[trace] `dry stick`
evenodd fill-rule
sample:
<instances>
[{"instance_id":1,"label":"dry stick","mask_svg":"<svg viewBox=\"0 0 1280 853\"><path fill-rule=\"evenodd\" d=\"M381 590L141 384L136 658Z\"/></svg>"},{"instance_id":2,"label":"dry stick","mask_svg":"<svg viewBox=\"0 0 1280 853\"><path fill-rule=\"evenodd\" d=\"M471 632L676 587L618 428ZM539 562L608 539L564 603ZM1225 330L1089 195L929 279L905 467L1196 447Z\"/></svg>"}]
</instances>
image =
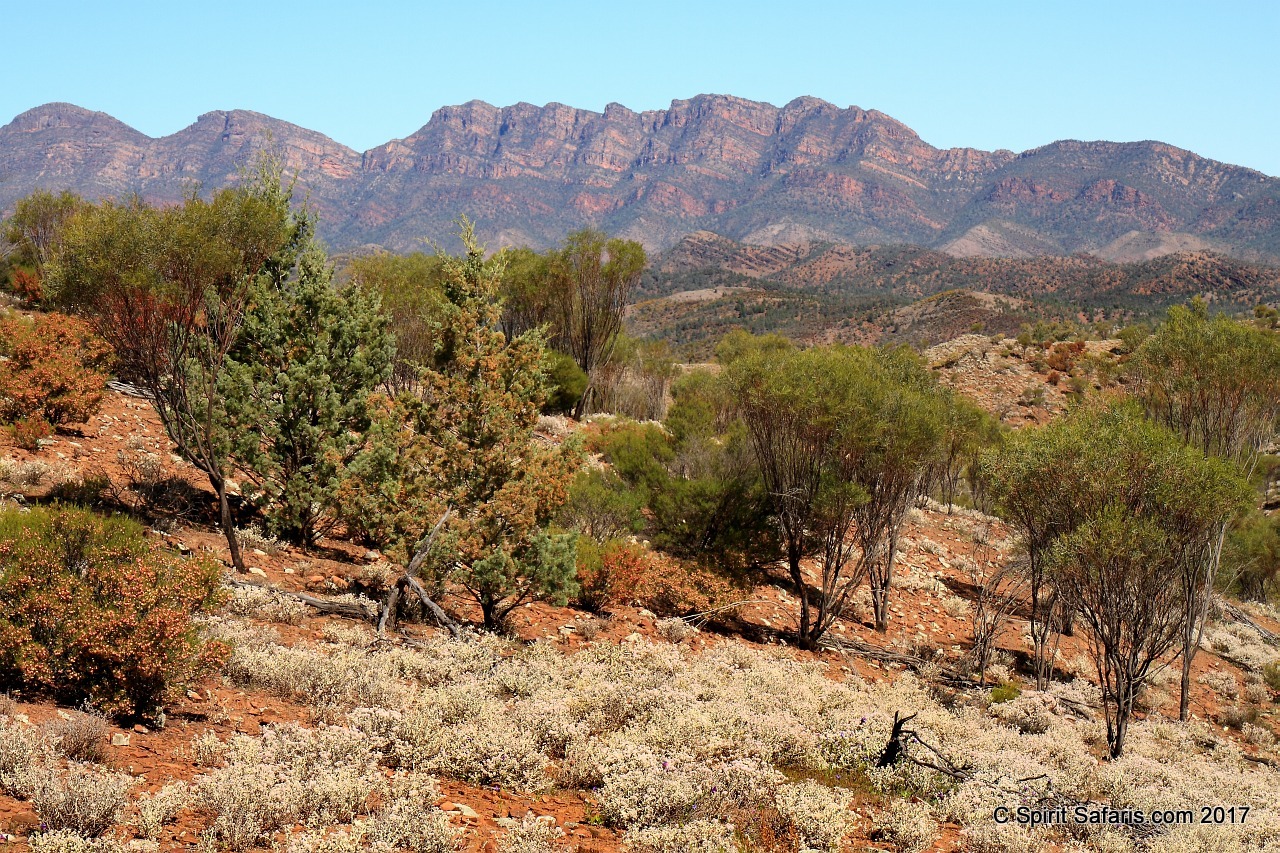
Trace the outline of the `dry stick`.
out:
<instances>
[{"instance_id":1,"label":"dry stick","mask_svg":"<svg viewBox=\"0 0 1280 853\"><path fill-rule=\"evenodd\" d=\"M1241 608L1222 598L1214 598L1214 604L1234 621L1239 621L1254 631L1266 642L1273 645L1280 643L1280 636L1262 626L1255 621Z\"/></svg>"},{"instance_id":2,"label":"dry stick","mask_svg":"<svg viewBox=\"0 0 1280 853\"><path fill-rule=\"evenodd\" d=\"M957 767L937 749L922 739L917 731L906 728L906 724L918 716L919 712L903 717L896 710L888 741L876 763L877 768L887 768L905 760L917 765L942 773L958 781L966 781L972 778L972 769ZM905 750L910 743L916 743L928 750L938 761L933 761L911 755ZM1020 782L1044 777L1042 773L1040 777L1028 777Z\"/></svg>"},{"instance_id":3,"label":"dry stick","mask_svg":"<svg viewBox=\"0 0 1280 853\"><path fill-rule=\"evenodd\" d=\"M458 638L461 634L461 627L457 622L447 615L443 609L432 600L416 578L406 574L404 580L417 595L421 601L432 613L438 624L448 629L453 637Z\"/></svg>"},{"instance_id":4,"label":"dry stick","mask_svg":"<svg viewBox=\"0 0 1280 853\"><path fill-rule=\"evenodd\" d=\"M706 624L713 615L751 604L769 604L774 602L767 599L744 599L679 618L692 626L698 627Z\"/></svg>"},{"instance_id":5,"label":"dry stick","mask_svg":"<svg viewBox=\"0 0 1280 853\"><path fill-rule=\"evenodd\" d=\"M451 509L446 509L414 555L401 578L396 583L388 595L377 624L379 638L385 637L385 627L392 618L393 611L398 603L402 589L406 586L411 588L439 625L448 629L455 638L460 636L461 628L459 624L445 613L441 607L431 599L415 576L425 561L435 538L451 514Z\"/></svg>"},{"instance_id":6,"label":"dry stick","mask_svg":"<svg viewBox=\"0 0 1280 853\"><path fill-rule=\"evenodd\" d=\"M377 634L380 639L385 637L385 630L389 620L394 624L394 616L400 596L401 585L397 583L390 590L386 601L383 607L377 623Z\"/></svg>"},{"instance_id":7,"label":"dry stick","mask_svg":"<svg viewBox=\"0 0 1280 853\"><path fill-rule=\"evenodd\" d=\"M905 755L905 738L917 736L915 732L905 729L906 724L917 716L919 711L902 718L899 711L895 711L891 732L885 746L876 762L876 768L887 768L899 762Z\"/></svg>"}]
</instances>

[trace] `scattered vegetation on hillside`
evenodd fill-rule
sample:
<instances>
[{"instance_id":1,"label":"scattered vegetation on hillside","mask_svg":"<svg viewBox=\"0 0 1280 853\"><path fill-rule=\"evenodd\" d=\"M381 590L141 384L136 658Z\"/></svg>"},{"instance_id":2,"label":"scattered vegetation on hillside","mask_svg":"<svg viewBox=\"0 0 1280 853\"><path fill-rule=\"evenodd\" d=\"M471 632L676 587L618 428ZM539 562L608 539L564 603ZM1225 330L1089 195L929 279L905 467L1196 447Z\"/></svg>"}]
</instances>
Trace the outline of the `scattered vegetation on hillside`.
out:
<instances>
[{"instance_id":1,"label":"scattered vegetation on hillside","mask_svg":"<svg viewBox=\"0 0 1280 853\"><path fill-rule=\"evenodd\" d=\"M82 709L39 726L0 696L0 790L36 813L31 850L121 853L121 820L140 838L173 841L176 821L211 850L277 847L291 853L443 853L480 839L444 790L575 797L585 826L614 832L638 852L838 853L854 839L916 851L947 835L971 851L1266 849L1280 838L1271 700L1280 683L1277 495L1280 353L1274 311L1234 319L1198 301L1130 326L1130 294L1178 283L1202 267L1114 266L1079 257L1047 264L1056 298L1093 282L1118 301L1091 313L941 287L949 271L987 277L1008 294L1037 262L947 261L898 247L832 255L827 245L796 254L766 288L709 276L710 297L648 305L629 319L646 324L673 305L702 305L718 326L665 340L630 338L623 327L646 262L639 244L581 231L550 252L487 251L460 219L461 254L353 257L336 271L314 238L315 224L269 161L239 187L170 206L34 195L9 222L8 288L34 310L0 317L0 421L13 425L13 454L0 459L0 690ZM209 703L184 745L184 777L143 791L129 775L102 767L113 722L162 727L180 697ZM998 824L996 807L1077 805L1123 809L1249 806L1255 819L1236 827ZM499 850L548 853L570 841L546 821L504 811ZM217 689L292 709L251 734L209 699ZM154 434L126 436L128 419L99 417L110 370L131 412L154 412ZM960 317L984 327L924 355L894 341L921 341ZM858 288L872 280L937 296L906 309ZM1270 280L1221 265L1230 293L1252 293ZM963 372L978 370L1006 396L973 396ZM703 365L679 365L672 345L697 339ZM1178 720L1160 710L1180 667ZM83 447L109 435L119 451Z\"/></svg>"}]
</instances>

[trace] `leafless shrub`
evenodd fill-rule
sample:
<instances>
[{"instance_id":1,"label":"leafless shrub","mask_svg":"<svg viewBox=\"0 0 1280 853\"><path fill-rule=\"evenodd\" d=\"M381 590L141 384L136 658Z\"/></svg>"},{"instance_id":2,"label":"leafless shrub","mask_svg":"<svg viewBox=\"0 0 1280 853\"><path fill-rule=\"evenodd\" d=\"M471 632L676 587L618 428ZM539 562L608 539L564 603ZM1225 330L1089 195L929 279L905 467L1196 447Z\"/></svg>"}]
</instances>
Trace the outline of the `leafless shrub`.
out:
<instances>
[{"instance_id":1,"label":"leafless shrub","mask_svg":"<svg viewBox=\"0 0 1280 853\"><path fill-rule=\"evenodd\" d=\"M368 837L378 850L392 848L418 853L451 853L459 848L461 830L451 825L447 814L430 804L440 796L438 788L433 777L411 773L398 773L391 781L390 793L383 805L366 824Z\"/></svg>"},{"instance_id":2,"label":"leafless shrub","mask_svg":"<svg viewBox=\"0 0 1280 853\"><path fill-rule=\"evenodd\" d=\"M215 816L204 834L207 842L235 850L266 844L275 832L298 823L314 827L350 822L356 815L367 813L368 797L384 788L369 741L357 732L339 727L324 727L313 731L290 725L265 729L261 737L236 736L228 745L223 766L197 778L195 803Z\"/></svg>"},{"instance_id":3,"label":"leafless shrub","mask_svg":"<svg viewBox=\"0 0 1280 853\"><path fill-rule=\"evenodd\" d=\"M734 853L738 848L734 840L734 825L715 819L699 819L678 825L650 827L627 833L626 837L631 849L641 853Z\"/></svg>"},{"instance_id":4,"label":"leafless shrub","mask_svg":"<svg viewBox=\"0 0 1280 853\"><path fill-rule=\"evenodd\" d=\"M48 724L46 728L49 739L57 752L69 759L80 762L102 763L105 759L110 727L106 718L99 714L91 712L77 712Z\"/></svg>"},{"instance_id":5,"label":"leafless shrub","mask_svg":"<svg viewBox=\"0 0 1280 853\"><path fill-rule=\"evenodd\" d=\"M1044 700L1037 694L1026 694L1005 702L993 703L989 708L990 713L1002 722L1024 734L1042 734L1050 729L1053 719Z\"/></svg>"},{"instance_id":6,"label":"leafless shrub","mask_svg":"<svg viewBox=\"0 0 1280 853\"><path fill-rule=\"evenodd\" d=\"M536 430L540 434L555 438L566 438L571 431L566 417L561 415L539 415Z\"/></svg>"},{"instance_id":7,"label":"leafless shrub","mask_svg":"<svg viewBox=\"0 0 1280 853\"><path fill-rule=\"evenodd\" d=\"M310 612L306 604L264 587L238 586L231 589L225 605L227 611L237 616L291 625L299 625ZM249 542L242 537L242 541Z\"/></svg>"},{"instance_id":8,"label":"leafless shrub","mask_svg":"<svg viewBox=\"0 0 1280 853\"><path fill-rule=\"evenodd\" d=\"M971 612L971 606L968 601L958 596L949 594L943 596L941 601L942 609L950 616L954 618L965 618L969 616Z\"/></svg>"},{"instance_id":9,"label":"leafless shrub","mask_svg":"<svg viewBox=\"0 0 1280 853\"><path fill-rule=\"evenodd\" d=\"M196 765L208 767L220 764L226 754L228 747L213 731L205 731L191 741L190 747L191 759Z\"/></svg>"},{"instance_id":10,"label":"leafless shrub","mask_svg":"<svg viewBox=\"0 0 1280 853\"><path fill-rule=\"evenodd\" d=\"M1159 713L1170 702L1170 695L1164 690L1152 684L1146 684L1139 690L1135 700L1135 708L1147 714Z\"/></svg>"},{"instance_id":11,"label":"leafless shrub","mask_svg":"<svg viewBox=\"0 0 1280 853\"><path fill-rule=\"evenodd\" d=\"M1270 700L1271 696L1271 691L1265 683L1260 681L1252 681L1247 683L1244 688L1244 693L1246 701L1252 704L1260 705Z\"/></svg>"},{"instance_id":12,"label":"leafless shrub","mask_svg":"<svg viewBox=\"0 0 1280 853\"><path fill-rule=\"evenodd\" d=\"M936 832L937 824L927 803L897 800L888 809L876 815L873 821L873 838L893 843L904 853L918 853L931 847Z\"/></svg>"},{"instance_id":13,"label":"leafless shrub","mask_svg":"<svg viewBox=\"0 0 1280 853\"><path fill-rule=\"evenodd\" d=\"M117 453L117 461L122 473L124 486L148 507L164 514L180 518L190 517L202 501L200 493L183 478L168 471L160 453L152 449L139 437L135 436L129 440L127 447Z\"/></svg>"},{"instance_id":14,"label":"leafless shrub","mask_svg":"<svg viewBox=\"0 0 1280 853\"><path fill-rule=\"evenodd\" d=\"M968 582L974 590L974 597L969 606L968 613L973 644L970 653L972 669L976 672L980 685L985 685L993 653L1007 629L1010 615L1028 593L1027 575L1013 561L996 561L991 541L991 529L989 524L977 526L974 532L974 554L964 562Z\"/></svg>"},{"instance_id":15,"label":"leafless shrub","mask_svg":"<svg viewBox=\"0 0 1280 853\"><path fill-rule=\"evenodd\" d=\"M776 791L775 800L780 814L801 836L804 848L816 851L839 851L845 837L853 827L852 814L849 810L848 799L838 790L807 780L799 783L780 785Z\"/></svg>"},{"instance_id":16,"label":"leafless shrub","mask_svg":"<svg viewBox=\"0 0 1280 853\"><path fill-rule=\"evenodd\" d=\"M657 631L660 636L672 643L679 643L698 633L697 629L681 618L660 619L656 624Z\"/></svg>"},{"instance_id":17,"label":"leafless shrub","mask_svg":"<svg viewBox=\"0 0 1280 853\"><path fill-rule=\"evenodd\" d=\"M1274 733L1264 725L1255 724L1246 722L1242 725L1241 730L1247 742L1265 749L1268 749L1274 746L1276 742L1276 737Z\"/></svg>"},{"instance_id":18,"label":"leafless shrub","mask_svg":"<svg viewBox=\"0 0 1280 853\"><path fill-rule=\"evenodd\" d=\"M25 796L36 768L48 755L48 745L35 731L6 716L0 718L0 791L10 796Z\"/></svg>"},{"instance_id":19,"label":"leafless shrub","mask_svg":"<svg viewBox=\"0 0 1280 853\"><path fill-rule=\"evenodd\" d=\"M1223 706L1218 712L1218 721L1223 725L1238 730L1243 730L1244 726L1258 723L1259 711L1258 706L1236 704Z\"/></svg>"},{"instance_id":20,"label":"leafless shrub","mask_svg":"<svg viewBox=\"0 0 1280 853\"><path fill-rule=\"evenodd\" d=\"M1199 683L1207 686L1224 699L1233 700L1239 698L1239 683L1232 673L1217 671L1211 671L1197 678Z\"/></svg>"},{"instance_id":21,"label":"leafless shrub","mask_svg":"<svg viewBox=\"0 0 1280 853\"><path fill-rule=\"evenodd\" d=\"M260 526L255 523L242 528L236 528L236 534L239 540L247 547L259 550L268 555L276 555L280 553L281 546L278 540L264 531Z\"/></svg>"},{"instance_id":22,"label":"leafless shrub","mask_svg":"<svg viewBox=\"0 0 1280 853\"><path fill-rule=\"evenodd\" d=\"M7 457L0 460L0 479L18 488L30 488L38 485L49 476L51 469L47 463L39 460L29 460L20 462L12 458Z\"/></svg>"},{"instance_id":23,"label":"leafless shrub","mask_svg":"<svg viewBox=\"0 0 1280 853\"><path fill-rule=\"evenodd\" d=\"M575 631L579 637L589 642L594 641L600 634L606 630L609 624L610 620L595 616L590 616L579 620L575 624Z\"/></svg>"},{"instance_id":24,"label":"leafless shrub","mask_svg":"<svg viewBox=\"0 0 1280 853\"><path fill-rule=\"evenodd\" d=\"M318 829L289 837L283 853L366 853L371 849L365 845L365 827L357 822L349 830L341 829L330 832Z\"/></svg>"}]
</instances>

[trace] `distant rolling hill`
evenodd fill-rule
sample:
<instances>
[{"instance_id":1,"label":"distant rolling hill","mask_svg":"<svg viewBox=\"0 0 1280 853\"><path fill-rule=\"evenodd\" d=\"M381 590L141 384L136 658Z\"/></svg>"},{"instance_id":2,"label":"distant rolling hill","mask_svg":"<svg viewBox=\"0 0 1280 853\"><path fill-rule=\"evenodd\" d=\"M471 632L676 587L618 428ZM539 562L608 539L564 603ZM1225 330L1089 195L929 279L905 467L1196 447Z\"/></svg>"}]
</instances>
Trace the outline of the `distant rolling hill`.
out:
<instances>
[{"instance_id":1,"label":"distant rolling hill","mask_svg":"<svg viewBox=\"0 0 1280 853\"><path fill-rule=\"evenodd\" d=\"M550 246L571 231L590 226L637 239L657 253L701 229L765 247L821 243L858 245L914 244L960 257L1026 257L1088 253L1110 261L1144 261L1173 252L1217 253L1245 260L1280 261L1280 180L1247 168L1220 163L1160 142L1057 142L1025 152L934 148L889 115L802 97L780 107L723 95L699 95L662 110L636 112L614 103L600 113L555 104L496 107L478 101L439 109L419 132L360 154L314 131L247 111L211 112L171 136L152 139L107 115L60 103L36 107L0 128L0 213L34 189L69 189L93 198L137 193L154 201L176 200L193 181L212 189L233 181L258 150L277 148L321 217L322 234L336 250L355 250L371 244L398 251L418 247L421 238L443 239L459 213L471 216L490 245Z\"/></svg>"},{"instance_id":2,"label":"distant rolling hill","mask_svg":"<svg viewBox=\"0 0 1280 853\"><path fill-rule=\"evenodd\" d=\"M900 245L859 247L819 240L768 246L748 244L708 232L696 232L653 259L628 322L634 334L666 338L693 356L704 356L717 339L736 326L756 332L778 332L803 341L896 342L929 345L969 331L1010 334L1038 319L1072 320L1103 319L1121 323L1158 316L1167 306L1200 296L1216 310L1240 313L1280 299L1280 267L1243 261L1208 251L1184 252L1121 264L1088 255L1005 258L958 257L936 250Z\"/></svg>"}]
</instances>

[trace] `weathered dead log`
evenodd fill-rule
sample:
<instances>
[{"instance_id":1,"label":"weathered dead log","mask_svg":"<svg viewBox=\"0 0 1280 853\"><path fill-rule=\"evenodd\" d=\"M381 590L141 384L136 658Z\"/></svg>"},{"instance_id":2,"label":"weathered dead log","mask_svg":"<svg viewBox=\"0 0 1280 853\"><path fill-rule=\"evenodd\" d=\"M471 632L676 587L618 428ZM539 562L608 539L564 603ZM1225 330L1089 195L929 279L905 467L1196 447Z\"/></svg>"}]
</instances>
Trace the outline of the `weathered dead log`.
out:
<instances>
[{"instance_id":1,"label":"weathered dead log","mask_svg":"<svg viewBox=\"0 0 1280 853\"><path fill-rule=\"evenodd\" d=\"M1222 598L1216 598L1214 604L1229 620L1243 624L1258 634L1265 642L1275 645L1280 643L1280 636L1257 623L1240 607Z\"/></svg>"},{"instance_id":2,"label":"weathered dead log","mask_svg":"<svg viewBox=\"0 0 1280 853\"><path fill-rule=\"evenodd\" d=\"M377 633L380 638L385 636L385 632L388 624L394 625L396 621L396 616L400 595L401 584L397 583L391 588L383 605L377 625Z\"/></svg>"},{"instance_id":3,"label":"weathered dead log","mask_svg":"<svg viewBox=\"0 0 1280 853\"><path fill-rule=\"evenodd\" d=\"M895 765L901 761L905 754L905 740L916 735L914 731L905 729L906 724L919 715L917 712L902 718L896 710L889 739L876 762L876 768L886 768Z\"/></svg>"},{"instance_id":4,"label":"weathered dead log","mask_svg":"<svg viewBox=\"0 0 1280 853\"><path fill-rule=\"evenodd\" d=\"M265 589L277 595L299 601L323 613L371 621L378 615L376 609L357 600L341 600L325 598L282 589L266 583L259 584L237 579L226 579L225 584L238 588L252 588Z\"/></svg>"},{"instance_id":5,"label":"weathered dead log","mask_svg":"<svg viewBox=\"0 0 1280 853\"><path fill-rule=\"evenodd\" d=\"M1263 756L1253 756L1241 753L1241 758L1247 761L1265 766L1274 769L1279 766L1276 761Z\"/></svg>"},{"instance_id":6,"label":"weathered dead log","mask_svg":"<svg viewBox=\"0 0 1280 853\"><path fill-rule=\"evenodd\" d=\"M449 630L452 636L459 637L461 633L461 627L458 622L449 617L441 607L432 600L416 578L407 574L403 579L414 592L422 603L432 614L439 625Z\"/></svg>"},{"instance_id":7,"label":"weathered dead log","mask_svg":"<svg viewBox=\"0 0 1280 853\"><path fill-rule=\"evenodd\" d=\"M907 668L918 673L932 663L916 656L884 649L853 638L837 638L827 635L819 642L822 647L884 663L888 663ZM940 668L936 673L930 672L929 679L956 688L963 688L980 686L976 680L962 676L955 672Z\"/></svg>"},{"instance_id":8,"label":"weathered dead log","mask_svg":"<svg viewBox=\"0 0 1280 853\"><path fill-rule=\"evenodd\" d=\"M906 724L916 717L919 712L903 717L896 711L888 740L876 763L876 768L887 768L904 761L944 774L958 781L968 781L972 776L972 770L956 766L940 751L922 739L917 731L906 728ZM907 749L912 743L924 748L932 757L923 757L910 754Z\"/></svg>"},{"instance_id":9,"label":"weathered dead log","mask_svg":"<svg viewBox=\"0 0 1280 853\"><path fill-rule=\"evenodd\" d=\"M398 579L389 592L377 624L378 637L384 637L387 624L394 625L396 609L406 588L411 589L439 625L449 630L452 636L457 637L461 635L461 627L457 621L453 619L430 597L417 578L417 574L428 555L434 540L451 514L451 509L446 509L423 542L418 548L407 566L404 574Z\"/></svg>"}]
</instances>

